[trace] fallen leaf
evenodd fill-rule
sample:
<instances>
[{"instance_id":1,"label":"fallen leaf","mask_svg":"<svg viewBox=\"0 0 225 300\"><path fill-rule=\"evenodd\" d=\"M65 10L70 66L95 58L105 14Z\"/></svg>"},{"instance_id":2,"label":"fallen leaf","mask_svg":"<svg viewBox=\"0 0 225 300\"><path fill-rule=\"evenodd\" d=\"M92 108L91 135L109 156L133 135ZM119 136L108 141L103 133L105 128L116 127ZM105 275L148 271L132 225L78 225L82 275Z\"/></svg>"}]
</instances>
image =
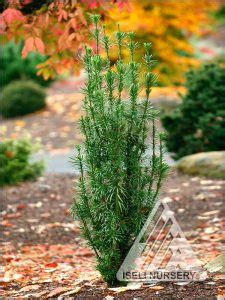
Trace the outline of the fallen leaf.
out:
<instances>
[{"instance_id":1,"label":"fallen leaf","mask_svg":"<svg viewBox=\"0 0 225 300\"><path fill-rule=\"evenodd\" d=\"M26 123L25 122L21 120L18 120L15 122L16 126L23 127L24 127Z\"/></svg>"},{"instance_id":2,"label":"fallen leaf","mask_svg":"<svg viewBox=\"0 0 225 300\"><path fill-rule=\"evenodd\" d=\"M174 196L173 199L175 201L179 201L181 198L178 196Z\"/></svg>"},{"instance_id":3,"label":"fallen leaf","mask_svg":"<svg viewBox=\"0 0 225 300\"><path fill-rule=\"evenodd\" d=\"M182 286L189 284L191 282L177 282L173 284L177 285Z\"/></svg>"},{"instance_id":4,"label":"fallen leaf","mask_svg":"<svg viewBox=\"0 0 225 300\"><path fill-rule=\"evenodd\" d=\"M219 230L218 229L217 227L209 227L204 229L204 233L209 234L211 234Z\"/></svg>"},{"instance_id":5,"label":"fallen leaf","mask_svg":"<svg viewBox=\"0 0 225 300\"><path fill-rule=\"evenodd\" d=\"M43 291L39 293L36 293L26 294L26 298L30 298L31 297L39 299L42 299L42 296L46 295L48 292L49 291Z\"/></svg>"},{"instance_id":6,"label":"fallen leaf","mask_svg":"<svg viewBox=\"0 0 225 300\"><path fill-rule=\"evenodd\" d=\"M157 291L165 288L166 287L160 286L156 286L158 285L155 286L151 286L150 289Z\"/></svg>"},{"instance_id":7,"label":"fallen leaf","mask_svg":"<svg viewBox=\"0 0 225 300\"><path fill-rule=\"evenodd\" d=\"M27 292L33 290L38 290L40 287L40 285L29 285L27 286L26 286L19 290L19 292Z\"/></svg>"},{"instance_id":8,"label":"fallen leaf","mask_svg":"<svg viewBox=\"0 0 225 300\"><path fill-rule=\"evenodd\" d=\"M215 285L215 282L211 281L212 282L206 282L207 285Z\"/></svg>"},{"instance_id":9,"label":"fallen leaf","mask_svg":"<svg viewBox=\"0 0 225 300\"><path fill-rule=\"evenodd\" d=\"M225 274L218 274L214 276L214 280L217 280L215 281L220 280L225 280Z\"/></svg>"},{"instance_id":10,"label":"fallen leaf","mask_svg":"<svg viewBox=\"0 0 225 300\"><path fill-rule=\"evenodd\" d=\"M200 183L202 185L206 185L211 184L214 182L211 180L201 180Z\"/></svg>"},{"instance_id":11,"label":"fallen leaf","mask_svg":"<svg viewBox=\"0 0 225 300\"><path fill-rule=\"evenodd\" d=\"M50 292L47 296L47 298L55 297L58 296L64 292L69 290L69 288L67 287L59 287L57 288L56 288Z\"/></svg>"},{"instance_id":12,"label":"fallen leaf","mask_svg":"<svg viewBox=\"0 0 225 300\"><path fill-rule=\"evenodd\" d=\"M220 213L219 212L219 210L215 210L213 211L209 211L202 214L202 215L206 216L210 216L216 214Z\"/></svg>"},{"instance_id":13,"label":"fallen leaf","mask_svg":"<svg viewBox=\"0 0 225 300\"><path fill-rule=\"evenodd\" d=\"M21 213L18 212L18 213L7 214L2 217L5 219L12 219L17 218L21 216Z\"/></svg>"},{"instance_id":14,"label":"fallen leaf","mask_svg":"<svg viewBox=\"0 0 225 300\"><path fill-rule=\"evenodd\" d=\"M172 188L174 189L169 189L168 192L171 193L175 193L180 192L180 189L178 188Z\"/></svg>"},{"instance_id":15,"label":"fallen leaf","mask_svg":"<svg viewBox=\"0 0 225 300\"><path fill-rule=\"evenodd\" d=\"M3 220L1 223L2 226L7 227L13 227L14 225L9 222L7 221L9 220Z\"/></svg>"},{"instance_id":16,"label":"fallen leaf","mask_svg":"<svg viewBox=\"0 0 225 300\"><path fill-rule=\"evenodd\" d=\"M130 282L129 284L128 282L127 288L130 290L136 290L141 288L143 284L140 282Z\"/></svg>"},{"instance_id":17,"label":"fallen leaf","mask_svg":"<svg viewBox=\"0 0 225 300\"><path fill-rule=\"evenodd\" d=\"M167 196L168 197L164 197L162 200L162 202L167 203L169 203L173 201L172 198Z\"/></svg>"},{"instance_id":18,"label":"fallen leaf","mask_svg":"<svg viewBox=\"0 0 225 300\"><path fill-rule=\"evenodd\" d=\"M55 268L59 265L55 262L51 262L53 263L49 263L44 266L47 268Z\"/></svg>"},{"instance_id":19,"label":"fallen leaf","mask_svg":"<svg viewBox=\"0 0 225 300\"><path fill-rule=\"evenodd\" d=\"M118 293L126 291L128 289L125 285L125 287L110 288L107 290L113 291Z\"/></svg>"},{"instance_id":20,"label":"fallen leaf","mask_svg":"<svg viewBox=\"0 0 225 300\"><path fill-rule=\"evenodd\" d=\"M61 296L65 297L63 296L67 296L75 294L80 291L80 289L83 287L76 287L76 288L61 295Z\"/></svg>"},{"instance_id":21,"label":"fallen leaf","mask_svg":"<svg viewBox=\"0 0 225 300\"><path fill-rule=\"evenodd\" d=\"M16 208L18 209L16 210L21 210L25 208L27 206L25 204L21 203L22 204L18 204Z\"/></svg>"},{"instance_id":22,"label":"fallen leaf","mask_svg":"<svg viewBox=\"0 0 225 300\"><path fill-rule=\"evenodd\" d=\"M216 298L218 300L224 300L225 298L225 294L224 293L220 293L220 291L218 291L218 294Z\"/></svg>"},{"instance_id":23,"label":"fallen leaf","mask_svg":"<svg viewBox=\"0 0 225 300\"><path fill-rule=\"evenodd\" d=\"M194 196L193 197L194 200L206 200L207 199L205 194L201 193L198 194Z\"/></svg>"},{"instance_id":24,"label":"fallen leaf","mask_svg":"<svg viewBox=\"0 0 225 300\"><path fill-rule=\"evenodd\" d=\"M210 186L204 186L200 189L205 190L221 190L222 188L222 186L218 185L214 185Z\"/></svg>"}]
</instances>

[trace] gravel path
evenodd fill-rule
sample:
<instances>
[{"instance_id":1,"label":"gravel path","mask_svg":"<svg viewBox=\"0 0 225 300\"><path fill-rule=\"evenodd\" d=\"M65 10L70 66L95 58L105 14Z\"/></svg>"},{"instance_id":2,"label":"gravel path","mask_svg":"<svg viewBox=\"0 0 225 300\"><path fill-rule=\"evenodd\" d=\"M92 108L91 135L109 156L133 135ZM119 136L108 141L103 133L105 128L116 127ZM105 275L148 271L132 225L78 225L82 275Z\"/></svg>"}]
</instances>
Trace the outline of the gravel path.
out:
<instances>
[{"instance_id":1,"label":"gravel path","mask_svg":"<svg viewBox=\"0 0 225 300\"><path fill-rule=\"evenodd\" d=\"M59 150L48 152L44 152L38 153L33 156L32 161L43 160L45 164L45 172L46 174L50 173L63 174L73 174L78 176L79 172L76 166L72 163L71 157L72 159L75 155L75 150L69 149L61 149L63 150ZM165 156L165 160L170 166L174 166L174 161L167 152Z\"/></svg>"}]
</instances>

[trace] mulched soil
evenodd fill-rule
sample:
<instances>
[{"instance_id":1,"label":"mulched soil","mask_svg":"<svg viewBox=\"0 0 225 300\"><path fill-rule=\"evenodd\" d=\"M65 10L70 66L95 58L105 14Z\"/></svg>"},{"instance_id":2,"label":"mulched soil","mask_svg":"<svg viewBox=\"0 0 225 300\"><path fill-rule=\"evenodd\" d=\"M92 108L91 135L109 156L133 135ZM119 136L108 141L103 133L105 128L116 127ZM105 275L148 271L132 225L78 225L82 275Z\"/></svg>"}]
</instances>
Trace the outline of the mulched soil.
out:
<instances>
[{"instance_id":1,"label":"mulched soil","mask_svg":"<svg viewBox=\"0 0 225 300\"><path fill-rule=\"evenodd\" d=\"M51 175L40 178L34 182L26 182L17 186L0 189L1 208L0 221L0 244L2 255L2 266L0 270L0 281L2 285L0 292L5 296L10 296L14 297L32 295L39 298L56 297L67 292L76 299L101 299L109 295L119 299L132 299L132 297L140 297L147 300L153 297L167 299L194 299L198 296L203 298L216 299L214 296L225 292L222 287L224 283L217 273L204 282L193 282L187 285L180 286L173 283L160 283L151 287L147 286L134 290L119 290L115 291L108 289L101 280L96 280L97 273L94 269L94 257L92 251L88 248L79 234L79 223L73 221L68 211L71 205L74 192L74 177L67 175ZM164 186L161 197L174 212L176 218L192 247L204 264L220 253L225 240L222 233L225 223L225 181L186 176L174 172L169 177Z\"/></svg>"},{"instance_id":2,"label":"mulched soil","mask_svg":"<svg viewBox=\"0 0 225 300\"><path fill-rule=\"evenodd\" d=\"M150 286L143 286L133 289L119 288L115 290L109 289L101 279L94 267L95 263L94 255L80 235L79 223L72 220L69 211L74 194L75 178L69 175L49 174L33 182L27 182L14 186L0 189L0 295L7 297L33 297L37 298L72 297L76 299L102 299L109 295L117 299L193 299L197 298L206 299L216 299L216 295L225 295L224 285L224 277L219 274L210 274L208 279L203 282L193 282L186 285L177 285L173 283L160 283ZM191 177L174 172L170 174L164 186L161 197L174 212L178 222L195 252L204 265L219 254L225 241L222 231L225 225L225 181ZM78 90L84 84L82 79L75 82L73 80L55 83L48 91L48 104L47 109L24 117L7 120L0 120L0 135L17 138L28 132L33 138L41 138L44 149L48 151L61 150L72 147L82 140L77 127L77 122L81 114L81 101L82 97ZM171 98L175 97L175 90ZM167 97L167 92L162 97ZM171 89L168 96L171 97Z\"/></svg>"}]
</instances>

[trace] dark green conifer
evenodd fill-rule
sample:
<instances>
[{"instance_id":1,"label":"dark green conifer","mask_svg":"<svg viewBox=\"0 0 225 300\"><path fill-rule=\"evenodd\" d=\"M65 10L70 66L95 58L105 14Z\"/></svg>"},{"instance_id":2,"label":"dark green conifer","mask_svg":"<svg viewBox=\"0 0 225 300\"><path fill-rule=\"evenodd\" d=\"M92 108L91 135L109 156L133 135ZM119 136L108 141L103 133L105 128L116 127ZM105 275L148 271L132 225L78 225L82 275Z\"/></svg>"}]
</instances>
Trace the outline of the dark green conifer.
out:
<instances>
[{"instance_id":1,"label":"dark green conifer","mask_svg":"<svg viewBox=\"0 0 225 300\"><path fill-rule=\"evenodd\" d=\"M85 139L83 147L78 146L75 162L79 166L80 174L71 214L80 219L82 233L95 252L97 259L97 268L106 282L111 286L118 284L116 274L131 246L155 204L162 180L168 168L163 159L162 134L157 132L155 123L158 113L152 106L149 100L150 92L156 81L156 76L150 72L153 63L150 44L144 44L145 50L144 63L148 71L144 74L145 80L146 97L144 101L138 100L138 94L141 88L141 64L134 61L134 51L139 46L134 40L134 33L122 33L119 28L115 35L115 41L110 40L98 23L100 18L95 14L92 18L94 25L93 35L96 43L95 51L86 47L83 59L84 67L87 74L87 81L83 91L84 95L83 106L86 114L80 119L80 127ZM110 59L110 48L116 43L118 50L118 62L111 68ZM122 58L122 50L124 46L130 51L130 61L126 64ZM123 97L123 90L128 90L128 98ZM104 55L100 56L100 47L104 48ZM147 155L147 148L152 149L151 153Z\"/></svg>"}]
</instances>

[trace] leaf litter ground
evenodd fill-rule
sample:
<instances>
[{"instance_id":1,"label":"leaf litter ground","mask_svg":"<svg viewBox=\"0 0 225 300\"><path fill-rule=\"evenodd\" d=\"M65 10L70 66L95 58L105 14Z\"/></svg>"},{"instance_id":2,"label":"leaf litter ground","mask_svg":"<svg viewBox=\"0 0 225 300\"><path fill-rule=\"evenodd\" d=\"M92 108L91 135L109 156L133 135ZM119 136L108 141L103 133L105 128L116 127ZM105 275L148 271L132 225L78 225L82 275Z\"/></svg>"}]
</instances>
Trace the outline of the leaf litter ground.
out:
<instances>
[{"instance_id":1,"label":"leaf litter ground","mask_svg":"<svg viewBox=\"0 0 225 300\"><path fill-rule=\"evenodd\" d=\"M198 297L213 299L223 299L225 292L224 274L212 273L205 282L193 283L186 285L177 285L173 283L159 283L152 286L130 286L126 288L110 289L103 283L95 269L95 261L93 252L87 247L79 232L79 224L73 221L68 212L72 202L74 183L74 177L67 175L48 174L34 182L28 182L12 187L0 188L0 295L7 297L34 297L38 298L71 297L78 299L133 299L134 297L144 299L160 298L191 299ZM175 213L176 218L195 252L205 265L221 252L225 239L222 233L225 226L225 181L215 180L186 176L173 172L165 183L161 197ZM45 151L64 151L82 140L76 125L81 113L81 96L79 89L83 83L83 79L74 81L56 82L48 92L48 109L20 118L4 121L1 126L1 134L15 138L22 136L28 132L34 138L40 138ZM169 88L154 92L155 99L171 99L176 98L176 91Z\"/></svg>"},{"instance_id":2,"label":"leaf litter ground","mask_svg":"<svg viewBox=\"0 0 225 300\"><path fill-rule=\"evenodd\" d=\"M0 293L4 296L17 297L31 296L41 298L58 297L66 293L65 297L76 297L80 299L87 297L99 299L110 296L120 299L139 297L146 299L153 297L174 297L178 299L188 297L210 297L214 299L216 295L221 295L225 293L223 275L217 273L211 274L205 282L193 283L186 285L177 285L173 283L161 283L151 286L142 286L114 289L108 289L94 269L95 262L93 253L87 246L79 234L79 224L73 221L68 210L72 202L74 179L71 175L52 175L40 178L34 182L27 182L14 187L7 187L0 190L1 205L0 226L0 240L1 262L0 274L1 289ZM185 176L174 172L165 183L161 197L164 201L168 203L192 247L204 265L219 254L225 241L222 231L225 224L225 208L224 204L225 194L225 181L215 180Z\"/></svg>"}]
</instances>

